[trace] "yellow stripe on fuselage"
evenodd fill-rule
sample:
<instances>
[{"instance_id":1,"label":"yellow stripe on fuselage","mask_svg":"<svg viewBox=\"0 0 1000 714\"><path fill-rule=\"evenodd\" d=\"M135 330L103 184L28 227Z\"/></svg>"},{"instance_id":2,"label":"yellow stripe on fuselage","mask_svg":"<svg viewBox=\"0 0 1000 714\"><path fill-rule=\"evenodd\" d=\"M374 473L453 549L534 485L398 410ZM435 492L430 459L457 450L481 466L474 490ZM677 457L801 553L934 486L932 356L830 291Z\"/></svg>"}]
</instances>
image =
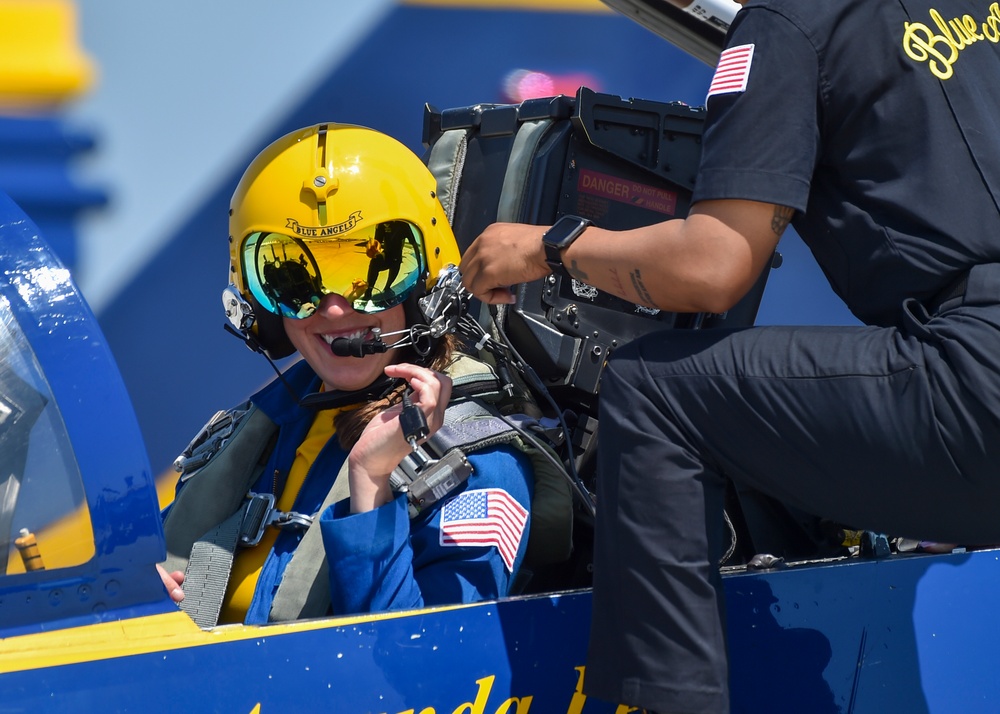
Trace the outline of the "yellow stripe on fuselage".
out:
<instances>
[{"instance_id":1,"label":"yellow stripe on fuselage","mask_svg":"<svg viewBox=\"0 0 1000 714\"><path fill-rule=\"evenodd\" d=\"M303 632L345 627L370 622L417 616L433 611L437 612L482 606L490 603L478 603L412 611L399 611L338 618L326 618L260 626L228 625L203 631L182 611L0 639L0 674L100 660L240 641L269 638Z\"/></svg>"}]
</instances>

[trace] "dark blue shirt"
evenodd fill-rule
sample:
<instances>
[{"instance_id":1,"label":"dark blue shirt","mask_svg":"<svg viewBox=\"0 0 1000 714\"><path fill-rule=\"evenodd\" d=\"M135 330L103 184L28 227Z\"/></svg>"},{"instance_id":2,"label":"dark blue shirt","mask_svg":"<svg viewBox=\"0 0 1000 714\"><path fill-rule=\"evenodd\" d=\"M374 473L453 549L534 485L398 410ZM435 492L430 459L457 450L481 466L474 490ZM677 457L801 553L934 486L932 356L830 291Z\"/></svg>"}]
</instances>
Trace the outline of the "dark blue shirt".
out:
<instances>
[{"instance_id":1,"label":"dark blue shirt","mask_svg":"<svg viewBox=\"0 0 1000 714\"><path fill-rule=\"evenodd\" d=\"M971 265L1000 261L1000 25L1000 8L990 0L751 0L737 15L727 41L728 48L754 46L744 91L709 94L703 154L693 199L749 199L796 208L793 226L815 255L832 286L859 319L871 325L898 325L904 298L930 299Z\"/></svg>"}]
</instances>

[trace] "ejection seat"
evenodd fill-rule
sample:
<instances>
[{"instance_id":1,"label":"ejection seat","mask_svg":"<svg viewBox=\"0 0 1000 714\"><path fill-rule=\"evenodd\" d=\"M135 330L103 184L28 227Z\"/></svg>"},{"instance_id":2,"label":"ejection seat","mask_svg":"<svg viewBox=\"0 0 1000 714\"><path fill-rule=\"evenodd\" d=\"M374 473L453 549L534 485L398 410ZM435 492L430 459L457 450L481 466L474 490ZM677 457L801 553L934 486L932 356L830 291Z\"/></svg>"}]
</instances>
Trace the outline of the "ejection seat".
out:
<instances>
[{"instance_id":1,"label":"ejection seat","mask_svg":"<svg viewBox=\"0 0 1000 714\"><path fill-rule=\"evenodd\" d=\"M508 104L481 104L440 111L428 105L424 113L423 142L427 149L424 159L437 179L439 195L462 251L493 221L550 225L565 213L582 216L607 229L628 229L688 214L700 154L704 109L681 104L619 98L580 87L575 97L562 95ZM564 416L569 429L568 445L562 444L564 458L571 457L583 489L593 492L600 378L608 356L616 347L654 330L753 326L769 271L765 270L749 293L727 314L682 314L649 309L557 275L516 286L516 304L489 311L474 301L472 308L483 327L502 330L526 362L530 364ZM727 507L734 533L734 562L762 551L791 557L814 555L818 540L809 515L797 514L759 494L734 490ZM573 538L573 556L546 569L559 584L588 585L592 534L591 509L577 499L574 507L567 502L551 503L545 516L558 523L549 533ZM558 524L573 508L572 532ZM536 577L536 588L547 579Z\"/></svg>"}]
</instances>

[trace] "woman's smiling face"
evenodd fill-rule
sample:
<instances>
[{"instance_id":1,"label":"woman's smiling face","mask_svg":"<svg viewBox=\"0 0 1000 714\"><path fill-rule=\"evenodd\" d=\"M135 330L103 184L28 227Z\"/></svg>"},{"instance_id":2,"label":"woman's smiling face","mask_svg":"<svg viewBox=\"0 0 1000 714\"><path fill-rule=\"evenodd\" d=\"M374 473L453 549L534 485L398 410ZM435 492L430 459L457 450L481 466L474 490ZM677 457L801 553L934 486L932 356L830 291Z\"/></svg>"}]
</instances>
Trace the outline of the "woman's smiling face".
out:
<instances>
[{"instance_id":1,"label":"woman's smiling face","mask_svg":"<svg viewBox=\"0 0 1000 714\"><path fill-rule=\"evenodd\" d=\"M406 328L403 305L399 305L384 311L368 314L355 311L343 296L331 294L323 297L314 313L306 319L283 318L284 328L291 342L322 380L327 390L352 391L366 387L381 377L385 366L397 360L393 350L368 355L363 358L334 355L329 344L336 338L366 339L371 337L372 328L379 328L383 334L399 331ZM398 338L390 338L385 341L391 345Z\"/></svg>"}]
</instances>

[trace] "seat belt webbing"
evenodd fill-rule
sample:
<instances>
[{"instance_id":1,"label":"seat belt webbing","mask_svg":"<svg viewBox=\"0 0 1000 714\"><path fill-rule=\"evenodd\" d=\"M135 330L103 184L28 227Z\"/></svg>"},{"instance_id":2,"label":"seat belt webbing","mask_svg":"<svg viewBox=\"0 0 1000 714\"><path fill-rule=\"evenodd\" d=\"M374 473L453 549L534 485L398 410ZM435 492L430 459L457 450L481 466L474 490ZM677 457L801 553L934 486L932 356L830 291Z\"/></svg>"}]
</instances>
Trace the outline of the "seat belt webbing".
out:
<instances>
[{"instance_id":1,"label":"seat belt webbing","mask_svg":"<svg viewBox=\"0 0 1000 714\"><path fill-rule=\"evenodd\" d=\"M185 596L179 605L201 628L208 629L217 625L244 517L251 501L247 501L240 509L193 544L185 574L184 589Z\"/></svg>"},{"instance_id":2,"label":"seat belt webbing","mask_svg":"<svg viewBox=\"0 0 1000 714\"><path fill-rule=\"evenodd\" d=\"M330 506L350 496L347 461L345 462L317 513L312 525L308 528L283 573L274 598L268 618L270 622L281 622L325 615L329 609L331 600L328 565L320 527L320 515Z\"/></svg>"}]
</instances>

